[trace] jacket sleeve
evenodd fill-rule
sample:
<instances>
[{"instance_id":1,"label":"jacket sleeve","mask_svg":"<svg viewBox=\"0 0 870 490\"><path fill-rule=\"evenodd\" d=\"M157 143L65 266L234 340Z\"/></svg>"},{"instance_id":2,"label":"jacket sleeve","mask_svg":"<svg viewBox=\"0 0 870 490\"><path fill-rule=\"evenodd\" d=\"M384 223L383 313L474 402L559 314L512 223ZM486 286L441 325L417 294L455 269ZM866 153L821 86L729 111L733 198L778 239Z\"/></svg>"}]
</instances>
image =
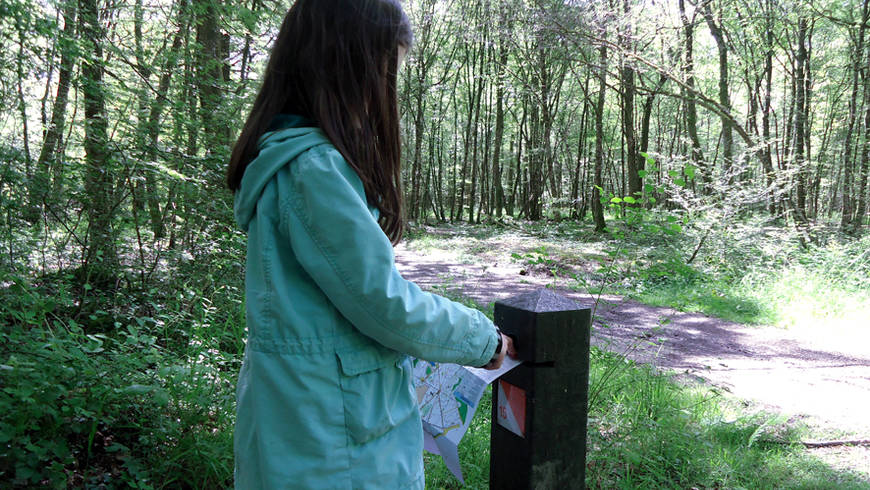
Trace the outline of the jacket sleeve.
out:
<instances>
[{"instance_id":1,"label":"jacket sleeve","mask_svg":"<svg viewBox=\"0 0 870 490\"><path fill-rule=\"evenodd\" d=\"M493 356L497 343L496 328L483 313L437 295L422 291L417 285L404 279L396 269L392 246L368 208L362 183L337 150L325 145L307 151L289 165L289 182L287 195L281 197L281 226L288 236L294 253L301 265L340 312L361 332L387 347L426 360L476 366L485 365Z\"/></svg>"}]
</instances>

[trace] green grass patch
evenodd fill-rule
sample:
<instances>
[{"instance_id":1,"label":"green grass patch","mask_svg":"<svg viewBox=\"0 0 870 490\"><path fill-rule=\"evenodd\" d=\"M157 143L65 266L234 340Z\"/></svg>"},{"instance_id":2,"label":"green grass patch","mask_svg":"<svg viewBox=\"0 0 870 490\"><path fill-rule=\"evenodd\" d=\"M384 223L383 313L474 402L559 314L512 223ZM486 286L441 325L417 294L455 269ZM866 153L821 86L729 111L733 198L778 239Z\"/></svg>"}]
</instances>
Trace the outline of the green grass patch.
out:
<instances>
[{"instance_id":1,"label":"green grass patch","mask_svg":"<svg viewBox=\"0 0 870 490\"><path fill-rule=\"evenodd\" d=\"M744 323L773 325L785 328L793 327L824 328L846 325L862 325L870 315L870 237L859 240L836 240L804 250L794 246L786 236L776 246L777 235L772 233L765 241L751 240L736 244L730 249L715 246L700 256L696 264L689 264L670 253L650 256L634 274L625 275L617 289L622 293L647 304L672 307L685 311L701 312L728 320Z\"/></svg>"}]
</instances>

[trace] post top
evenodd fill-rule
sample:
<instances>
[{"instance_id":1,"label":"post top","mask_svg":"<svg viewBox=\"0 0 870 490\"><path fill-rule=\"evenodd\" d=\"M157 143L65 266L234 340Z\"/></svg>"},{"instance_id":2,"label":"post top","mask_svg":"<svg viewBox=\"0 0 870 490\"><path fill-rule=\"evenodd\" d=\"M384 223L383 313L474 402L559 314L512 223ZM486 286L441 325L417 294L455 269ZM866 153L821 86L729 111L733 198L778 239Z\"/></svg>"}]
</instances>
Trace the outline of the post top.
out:
<instances>
[{"instance_id":1,"label":"post top","mask_svg":"<svg viewBox=\"0 0 870 490\"><path fill-rule=\"evenodd\" d=\"M584 307L578 303L546 288L543 288L532 292L511 297L497 302L499 304L517 309L538 313L565 311L572 311L584 309Z\"/></svg>"}]
</instances>

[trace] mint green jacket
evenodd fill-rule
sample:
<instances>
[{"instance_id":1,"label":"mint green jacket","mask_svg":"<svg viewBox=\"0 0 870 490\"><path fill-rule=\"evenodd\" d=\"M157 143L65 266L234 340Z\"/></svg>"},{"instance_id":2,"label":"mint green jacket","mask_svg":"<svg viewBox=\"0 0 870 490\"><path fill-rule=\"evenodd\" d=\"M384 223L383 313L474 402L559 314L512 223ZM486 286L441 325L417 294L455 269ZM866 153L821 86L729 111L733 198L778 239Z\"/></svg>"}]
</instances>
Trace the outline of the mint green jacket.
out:
<instances>
[{"instance_id":1,"label":"mint green jacket","mask_svg":"<svg viewBox=\"0 0 870 490\"><path fill-rule=\"evenodd\" d=\"M248 235L246 270L247 345L237 388L237 417L235 429L235 485L237 489L364 489L424 488L422 426L412 385L410 357L476 366L488 363L497 345L496 329L482 313L425 291L400 276L395 267L392 246L378 225L376 208L368 206L360 179L319 129L305 126L301 117L281 116L284 128L266 133L260 140L260 154L248 166L235 200L235 217Z\"/></svg>"}]
</instances>

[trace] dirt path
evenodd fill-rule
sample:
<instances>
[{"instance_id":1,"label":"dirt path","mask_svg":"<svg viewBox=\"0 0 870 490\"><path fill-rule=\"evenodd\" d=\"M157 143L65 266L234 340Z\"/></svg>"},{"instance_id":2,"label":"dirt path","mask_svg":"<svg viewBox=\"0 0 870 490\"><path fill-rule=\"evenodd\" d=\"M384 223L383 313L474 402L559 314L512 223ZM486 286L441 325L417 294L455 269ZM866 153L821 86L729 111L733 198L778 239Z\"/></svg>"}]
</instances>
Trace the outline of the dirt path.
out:
<instances>
[{"instance_id":1,"label":"dirt path","mask_svg":"<svg viewBox=\"0 0 870 490\"><path fill-rule=\"evenodd\" d=\"M785 330L771 327L750 327L703 315L649 306L616 296L602 296L595 311L593 343L613 351L623 353L640 362L702 378L742 399L755 401L759 408L786 414L822 428L843 430L855 438L870 439L870 324L844 326L838 331ZM423 286L455 289L483 304L537 289L552 283L552 279L534 274L521 275L522 266L514 263L467 264L440 249L422 253L399 246L396 251L398 267L405 277ZM870 448L846 448L827 452L833 463L846 452L847 466L870 474ZM562 294L592 308L597 298L559 287L555 287Z\"/></svg>"}]
</instances>

